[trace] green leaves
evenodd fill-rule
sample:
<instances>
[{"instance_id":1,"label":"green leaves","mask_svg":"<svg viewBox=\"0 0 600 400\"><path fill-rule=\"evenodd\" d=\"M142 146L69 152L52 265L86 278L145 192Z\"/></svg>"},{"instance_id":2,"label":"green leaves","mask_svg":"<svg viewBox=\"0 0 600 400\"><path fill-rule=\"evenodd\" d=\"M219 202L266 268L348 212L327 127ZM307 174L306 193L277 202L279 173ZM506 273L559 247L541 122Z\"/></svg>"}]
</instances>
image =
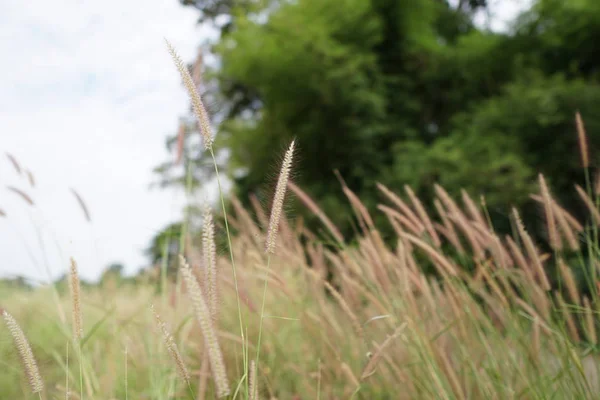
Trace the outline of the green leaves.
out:
<instances>
[{"instance_id":1,"label":"green leaves","mask_svg":"<svg viewBox=\"0 0 600 400\"><path fill-rule=\"evenodd\" d=\"M249 194L270 186L285 145L295 138L299 147L296 182L319 203L346 234L351 234L350 210L334 171L370 206L379 202L373 182L377 181L397 187L409 183L428 205L431 185L437 182L456 195L464 187L475 197L485 193L489 205L500 209L526 202L537 171L552 177L552 192L569 206L572 182L582 179L573 122L575 110L580 109L590 135L591 151L600 123L594 116L600 100L600 88L594 83L600 73L596 35L600 33L600 7L595 0L562 1L539 0L515 22L513 32L490 32L473 25L473 10L486 5L483 1L463 2L460 10L438 0L353 0L243 1L233 8L228 0L209 2L196 0L196 7L226 10L232 19L214 48L221 62L211 85L227 110L217 133L216 149L226 149L229 155L226 164L240 200L246 201Z\"/></svg>"}]
</instances>

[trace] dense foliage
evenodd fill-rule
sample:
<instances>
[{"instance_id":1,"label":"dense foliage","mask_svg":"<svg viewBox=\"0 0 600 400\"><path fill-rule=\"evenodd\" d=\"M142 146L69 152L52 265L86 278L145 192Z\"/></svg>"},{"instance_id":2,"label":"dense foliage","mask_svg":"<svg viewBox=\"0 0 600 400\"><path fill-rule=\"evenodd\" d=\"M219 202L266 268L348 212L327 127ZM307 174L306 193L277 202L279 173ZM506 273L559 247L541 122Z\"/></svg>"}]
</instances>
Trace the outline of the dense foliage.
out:
<instances>
[{"instance_id":1,"label":"dense foliage","mask_svg":"<svg viewBox=\"0 0 600 400\"><path fill-rule=\"evenodd\" d=\"M464 188L474 196L485 195L488 207L499 212L493 218L505 215L509 205L525 206L537 172L553 177L550 186L560 202L574 206L572 183L583 181L573 114L579 109L587 126L592 155L599 129L600 86L598 86L600 3L595 0L538 0L516 20L508 32L491 32L473 23L476 11L486 7L484 1L403 0L269 0L184 0L199 10L202 22L214 22L222 34L211 50L218 56L217 67L206 70L204 86L218 119L217 148L227 148L229 172L239 198L246 202L250 193L269 198L261 189L272 185L263 177L272 175L280 151L295 137L303 157L297 166L295 179L349 235L352 231L339 177L371 207L379 200L375 186L378 181L397 189L408 183L428 205L433 181L441 183L454 195ZM186 133L185 158L197 167L195 177L204 180L211 175L211 167L199 149L192 130ZM172 173L170 162L157 169L164 174ZM184 182L182 170L180 178L164 182ZM526 217L528 224L540 217Z\"/></svg>"}]
</instances>

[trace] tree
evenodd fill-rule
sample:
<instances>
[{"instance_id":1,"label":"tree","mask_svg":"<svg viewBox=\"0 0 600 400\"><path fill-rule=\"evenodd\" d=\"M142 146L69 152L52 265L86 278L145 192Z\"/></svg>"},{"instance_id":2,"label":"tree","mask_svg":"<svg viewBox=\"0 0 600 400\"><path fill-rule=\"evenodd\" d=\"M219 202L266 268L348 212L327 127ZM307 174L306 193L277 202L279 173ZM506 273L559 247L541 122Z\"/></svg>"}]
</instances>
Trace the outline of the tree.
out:
<instances>
[{"instance_id":1,"label":"tree","mask_svg":"<svg viewBox=\"0 0 600 400\"><path fill-rule=\"evenodd\" d=\"M255 17L260 13L245 15L235 12L235 28L226 30L215 49L221 60L221 67L216 75L218 86L227 104L217 139L217 148L228 148L230 171L241 199L246 200L249 193L260 191L280 152L293 138L297 138L301 153L310 154L310 161L299 164L297 178L310 194L323 202L326 212L343 219L349 209L341 191L333 170L338 171L352 189L364 194L374 188L374 183L384 169L394 163L394 157L388 150L400 140L429 139L428 125L445 125L450 114L437 113L428 106L429 93L423 90L422 79L412 79L422 73L423 67L434 63L444 47L440 42L455 43L459 34L474 29L466 12L450 8L445 2L430 0L418 2L383 0L337 0L333 1L305 0L298 2L278 2L262 3L266 20ZM213 2L198 1L194 4L206 15L215 15L209 10L230 9L232 3L226 2L218 6ZM202 157L192 157L196 165L202 164Z\"/></svg>"},{"instance_id":2,"label":"tree","mask_svg":"<svg viewBox=\"0 0 600 400\"><path fill-rule=\"evenodd\" d=\"M222 20L221 37L212 49L218 57L219 67L208 71L204 82L209 102L217 105L218 136L215 148L227 150L220 157L242 202L252 193L260 195L282 151L293 138L297 139L300 158L295 179L350 236L352 232L349 209L334 170L371 209L380 199L374 186L378 181L397 189L409 183L425 201L430 195L432 183L439 182L455 195L464 187L474 196L485 194L488 206L495 211L512 205L523 206L534 188L536 172L542 172L549 177L554 194L568 205L575 205L570 184L582 179L573 124L574 112L580 110L586 121L593 149L599 122L592 114L599 102L597 34L600 30L600 3L593 0L567 1L539 0L515 21L513 32L492 33L473 24L473 11L486 6L486 1L461 1L454 7L442 0L328 0L268 1L198 0L185 2L199 9L203 21ZM210 176L211 167L192 139L194 127L188 124L185 157L196 181Z\"/></svg>"},{"instance_id":3,"label":"tree","mask_svg":"<svg viewBox=\"0 0 600 400\"><path fill-rule=\"evenodd\" d=\"M178 262L178 256L180 252L181 237L183 233L183 224L178 222L169 225L156 235L153 238L150 247L146 250L146 254L150 259L152 267L158 266L163 262L167 262L167 274L173 276L176 274Z\"/></svg>"}]
</instances>

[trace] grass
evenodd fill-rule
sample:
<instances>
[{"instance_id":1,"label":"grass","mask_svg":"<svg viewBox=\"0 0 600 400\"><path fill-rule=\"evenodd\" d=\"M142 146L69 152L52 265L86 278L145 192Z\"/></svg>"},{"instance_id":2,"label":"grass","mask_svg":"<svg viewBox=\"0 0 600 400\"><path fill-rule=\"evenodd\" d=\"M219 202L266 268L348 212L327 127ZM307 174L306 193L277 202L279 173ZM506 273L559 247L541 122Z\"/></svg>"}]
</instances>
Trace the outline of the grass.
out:
<instances>
[{"instance_id":1,"label":"grass","mask_svg":"<svg viewBox=\"0 0 600 400\"><path fill-rule=\"evenodd\" d=\"M134 285L110 285L64 290L48 284L31 291L8 287L0 293L0 305L15 318L29 342L45 388L36 394L10 339L10 329L0 329L1 398L88 399L210 399L214 398L259 399L504 399L597 398L600 391L600 373L597 353L599 249L597 244L598 202L591 188L577 189L591 218L579 222L559 206L540 175L540 192L531 194L545 214L549 243L536 243L513 210L514 235L499 236L489 222L486 208L463 193L460 203L436 185L435 215L431 215L408 187L404 196L379 184L383 202L376 210L368 210L348 187L343 187L360 229L354 244L345 243L334 224L296 184L279 183L270 219L255 201L255 210L245 210L233 199L234 214L225 216L229 255L212 257L212 228L204 230L204 252L194 248L187 239L178 279L168 280L164 272L153 279L141 275ZM325 233L317 234L288 219L281 211L286 185L323 223ZM371 219L373 212L384 212L396 234L394 246L387 245ZM200 98L188 85L204 134L206 149L212 153L212 140ZM74 310L75 330L63 316L67 309ZM290 168L291 156L285 158L281 178ZM436 272L425 275L426 266ZM231 236L230 227L239 233Z\"/></svg>"}]
</instances>

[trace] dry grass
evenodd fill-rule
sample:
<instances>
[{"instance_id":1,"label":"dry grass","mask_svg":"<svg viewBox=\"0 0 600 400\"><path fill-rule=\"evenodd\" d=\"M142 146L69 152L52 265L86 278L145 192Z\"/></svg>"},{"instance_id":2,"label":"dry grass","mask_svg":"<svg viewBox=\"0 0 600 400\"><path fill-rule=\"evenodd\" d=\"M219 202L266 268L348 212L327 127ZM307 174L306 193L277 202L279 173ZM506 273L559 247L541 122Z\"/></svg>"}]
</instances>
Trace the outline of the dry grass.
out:
<instances>
[{"instance_id":1,"label":"dry grass","mask_svg":"<svg viewBox=\"0 0 600 400\"><path fill-rule=\"evenodd\" d=\"M389 393L397 393L398 398L540 398L553 392L565 398L593 398L600 387L595 354L598 305L596 292L574 281L574 269L587 268L587 264L568 265L565 257L542 254L514 213L520 237L499 238L490 226L483 225L474 202L466 202L464 211L440 189L439 209L447 216L446 223L428 215L429 222L423 221L422 210L397 208L399 196L386 193L392 204L381 208L398 229L395 247L385 246L376 230L371 229L369 211L353 196L358 216L366 225L357 245L337 249L324 247L318 238L304 227L298 232L291 221L286 221L292 234L279 241L268 270L264 244L267 232L240 210L230 221L241 231L232 241L241 293L245 293L242 305L246 323L244 327L250 342L260 334L260 310L246 305L260 303L265 279L270 283L265 299L261 364L250 363L251 383L246 390L236 327L235 290L229 274L219 273L220 288L219 329L211 317L210 297L201 292L204 285L187 266L181 269L191 299L165 305L145 285L108 292L96 290L81 292L82 309L91 326L102 323L85 345L84 384L89 398L123 395L123 359L116 355L127 343L129 362L128 394L154 393L153 398L187 398L192 396L173 372L189 369L190 386L196 394L200 388L205 399L238 391L237 397L278 398L349 398L387 398ZM67 374L66 361L59 328L51 339L35 335L35 347L56 356L40 368L56 380L46 389L48 397L60 394L65 372L77 385L77 362L72 360ZM171 325L180 327L170 334L167 350L180 349L176 364L157 358L164 350L158 339L148 336L153 318L141 311L151 303L157 303L157 313L170 316ZM57 322L52 317L33 320L19 303L26 295L30 304L41 304L47 314L53 313L46 299L49 293L41 288L32 294L20 293L1 302L25 318L25 326L34 332ZM456 251L452 242L458 241L482 254L469 256L478 268L468 275L445 250ZM546 277L549 268L556 268L561 278L562 291ZM437 246L429 229L409 230L418 223L434 226L441 241ZM216 270L227 271L228 259L216 256ZM438 271L437 277L425 275L420 266L430 264ZM114 299L116 308L112 312L102 300L106 296ZM203 367L204 352L209 354L211 369ZM190 316L195 315L201 328L198 334ZM247 343L250 358L258 349ZM161 376L153 383L142 376ZM545 195L545 207L556 202ZM181 286L169 286L169 291L180 292ZM204 251L213 252L210 242ZM212 385L203 380L210 375ZM235 380L230 387L228 376Z\"/></svg>"},{"instance_id":2,"label":"dry grass","mask_svg":"<svg viewBox=\"0 0 600 400\"><path fill-rule=\"evenodd\" d=\"M29 292L12 289L0 293L3 316L17 346L13 348L0 339L0 354L20 353L24 368L16 368L12 357L2 359L6 369L0 377L3 398L28 398L32 392L45 399L171 399L228 397L250 399L407 399L424 398L457 399L494 399L597 398L600 386L597 355L598 287L595 279L600 261L596 237L600 216L592 190L575 187L592 221L585 225L559 206L541 174L539 201L545 212L549 243L536 243L514 208L515 237L499 235L486 219L487 212L462 191L462 205L437 184L432 203L438 215L427 213L427 206L406 186L404 198L394 190L378 184L385 201L370 211L347 185L343 187L360 229L354 245L347 245L338 228L300 187L288 183L295 143L285 155L270 214L254 201L257 223L235 198L231 200L236 215L224 217L239 233L233 238L226 224L229 258L219 256L215 250L212 212L205 212L202 250L190 247L195 240L185 238L187 256L202 260L203 274L180 254L177 280L168 283L142 274L134 285L95 287L80 291L75 263L71 275L71 296L64 292L54 305L48 299L57 293L56 287L41 287ZM287 186L323 223L337 244L308 230L302 223L288 220L282 210ZM209 120L192 78L170 44L169 49L190 93L207 149L214 157ZM71 332L61 315L63 305L71 300L78 356L69 358ZM373 212L383 212L396 235L386 243L374 223ZM588 164L583 125L577 117L584 166ZM8 187L30 205L35 204L23 190ZM13 156L8 156L16 171L22 171ZM81 315L85 315L87 336L83 335ZM22 370L30 384L23 384ZM162 334L154 334L157 322Z\"/></svg>"}]
</instances>

